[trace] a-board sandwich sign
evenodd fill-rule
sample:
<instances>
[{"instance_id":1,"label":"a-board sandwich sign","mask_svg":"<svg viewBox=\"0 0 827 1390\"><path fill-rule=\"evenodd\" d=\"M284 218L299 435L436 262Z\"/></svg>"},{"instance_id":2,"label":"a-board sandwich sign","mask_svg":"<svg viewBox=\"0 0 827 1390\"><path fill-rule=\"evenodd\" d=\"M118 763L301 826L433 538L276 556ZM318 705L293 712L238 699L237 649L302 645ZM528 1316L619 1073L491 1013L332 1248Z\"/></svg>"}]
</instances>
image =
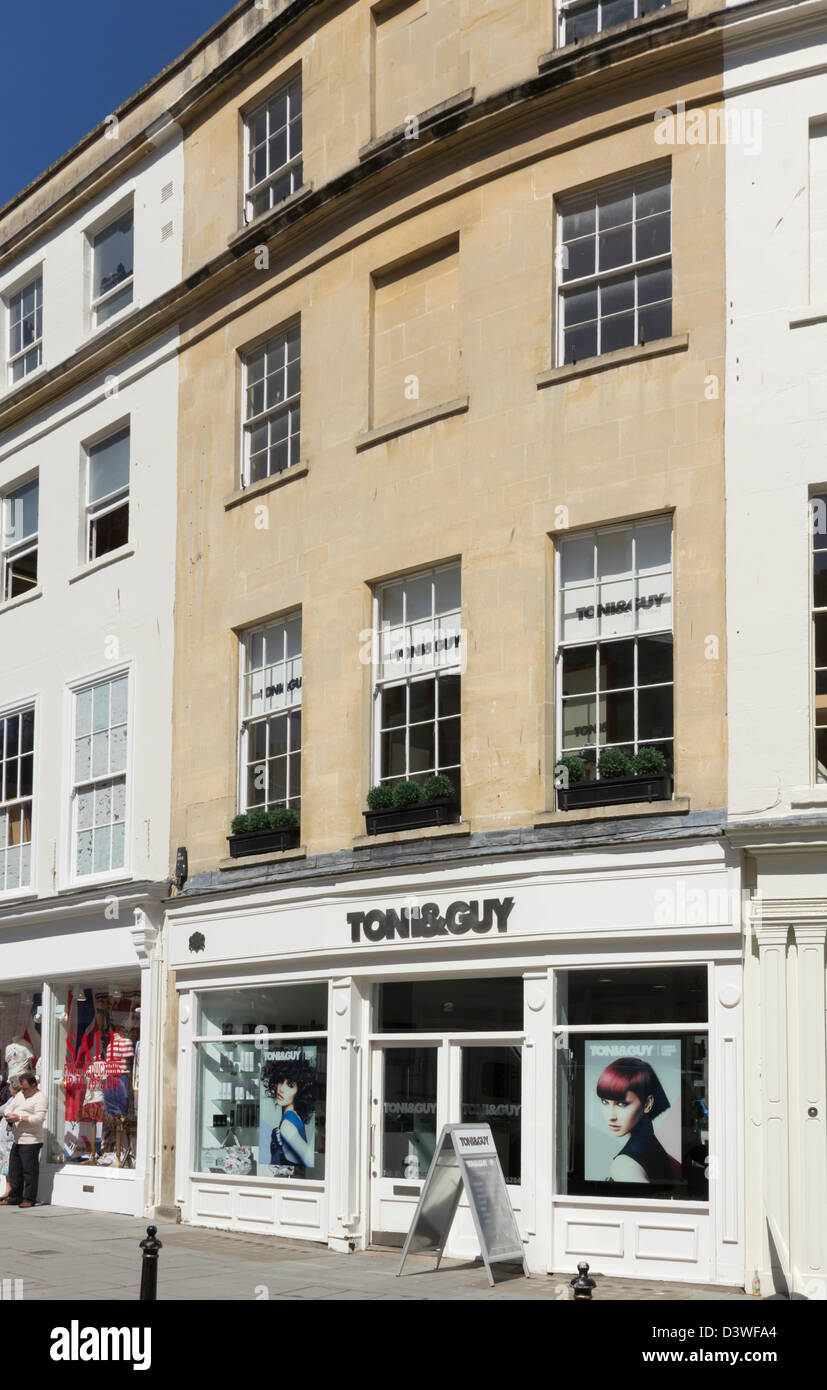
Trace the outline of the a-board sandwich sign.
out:
<instances>
[{"instance_id":1,"label":"a-board sandwich sign","mask_svg":"<svg viewBox=\"0 0 827 1390\"><path fill-rule=\"evenodd\" d=\"M437 1256L435 1268L439 1267L463 1190L466 1194L490 1284L494 1284L491 1266L496 1263L520 1262L527 1278L529 1273L519 1232L491 1130L488 1124L449 1124L444 1127L426 1178L410 1230L405 1241L398 1274L402 1271L407 1254L433 1252Z\"/></svg>"}]
</instances>

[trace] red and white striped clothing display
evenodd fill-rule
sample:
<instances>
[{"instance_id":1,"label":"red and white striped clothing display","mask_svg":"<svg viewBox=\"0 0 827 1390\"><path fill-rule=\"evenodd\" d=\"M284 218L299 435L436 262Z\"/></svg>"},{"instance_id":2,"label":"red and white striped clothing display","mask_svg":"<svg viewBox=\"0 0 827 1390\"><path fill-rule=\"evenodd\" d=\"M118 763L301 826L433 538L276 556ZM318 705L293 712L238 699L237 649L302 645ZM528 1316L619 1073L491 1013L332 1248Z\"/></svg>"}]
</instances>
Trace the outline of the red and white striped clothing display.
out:
<instances>
[{"instance_id":1,"label":"red and white striped clothing display","mask_svg":"<svg viewBox=\"0 0 827 1390\"><path fill-rule=\"evenodd\" d=\"M106 1072L108 1077L119 1076L129 1072L134 1053L134 1046L132 1042L125 1034L118 1032L113 1032L106 1053Z\"/></svg>"}]
</instances>

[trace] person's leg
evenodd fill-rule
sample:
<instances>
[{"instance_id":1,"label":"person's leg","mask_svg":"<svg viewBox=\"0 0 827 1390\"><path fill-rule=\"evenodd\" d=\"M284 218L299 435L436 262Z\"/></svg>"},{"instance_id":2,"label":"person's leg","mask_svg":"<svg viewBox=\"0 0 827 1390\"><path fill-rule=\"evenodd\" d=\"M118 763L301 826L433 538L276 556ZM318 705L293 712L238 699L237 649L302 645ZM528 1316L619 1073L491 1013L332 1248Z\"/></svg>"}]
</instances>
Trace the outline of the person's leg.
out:
<instances>
[{"instance_id":1,"label":"person's leg","mask_svg":"<svg viewBox=\"0 0 827 1390\"><path fill-rule=\"evenodd\" d=\"M34 1204L36 1200L39 1180L39 1161L42 1144L29 1144L21 1147L21 1159L24 1172L23 1201Z\"/></svg>"},{"instance_id":2,"label":"person's leg","mask_svg":"<svg viewBox=\"0 0 827 1390\"><path fill-rule=\"evenodd\" d=\"M23 1184L23 1171L20 1159L20 1145L15 1142L11 1148L9 1164L9 1179L10 1189L7 1200L8 1204L19 1203L22 1198Z\"/></svg>"}]
</instances>

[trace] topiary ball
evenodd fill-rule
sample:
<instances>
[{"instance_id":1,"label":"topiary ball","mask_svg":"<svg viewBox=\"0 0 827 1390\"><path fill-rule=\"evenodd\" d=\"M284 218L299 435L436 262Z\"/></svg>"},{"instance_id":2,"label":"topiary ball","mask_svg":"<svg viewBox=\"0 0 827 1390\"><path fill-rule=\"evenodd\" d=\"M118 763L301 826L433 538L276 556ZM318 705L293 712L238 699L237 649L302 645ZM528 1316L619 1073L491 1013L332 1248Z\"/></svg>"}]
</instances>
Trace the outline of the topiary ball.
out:
<instances>
[{"instance_id":1,"label":"topiary ball","mask_svg":"<svg viewBox=\"0 0 827 1390\"><path fill-rule=\"evenodd\" d=\"M665 771L667 759L661 749L652 747L641 747L632 759L632 766L635 773L639 774L656 775L661 774Z\"/></svg>"},{"instance_id":2,"label":"topiary ball","mask_svg":"<svg viewBox=\"0 0 827 1390\"><path fill-rule=\"evenodd\" d=\"M299 824L299 818L296 812L293 808L283 807L278 807L269 813L269 825L272 830L294 830L298 828Z\"/></svg>"},{"instance_id":3,"label":"topiary ball","mask_svg":"<svg viewBox=\"0 0 827 1390\"><path fill-rule=\"evenodd\" d=\"M419 784L410 780L404 780L395 784L393 788L393 805L398 809L404 809L417 804L421 798L421 792Z\"/></svg>"},{"instance_id":4,"label":"topiary ball","mask_svg":"<svg viewBox=\"0 0 827 1390\"><path fill-rule=\"evenodd\" d=\"M598 770L601 777L606 778L619 777L630 774L632 770L632 762L628 755L619 748L607 748L601 752L598 762Z\"/></svg>"},{"instance_id":5,"label":"topiary ball","mask_svg":"<svg viewBox=\"0 0 827 1390\"><path fill-rule=\"evenodd\" d=\"M425 780L422 789L422 800L429 803L434 802L453 800L456 798L456 790L450 778L444 774L433 774Z\"/></svg>"},{"instance_id":6,"label":"topiary ball","mask_svg":"<svg viewBox=\"0 0 827 1390\"><path fill-rule=\"evenodd\" d=\"M236 836L249 832L249 818L246 812L235 816L231 823L231 835Z\"/></svg>"},{"instance_id":7,"label":"topiary ball","mask_svg":"<svg viewBox=\"0 0 827 1390\"><path fill-rule=\"evenodd\" d=\"M382 783L370 788L366 799L368 807L371 811L375 811L392 808L394 804L392 786L386 783Z\"/></svg>"}]
</instances>

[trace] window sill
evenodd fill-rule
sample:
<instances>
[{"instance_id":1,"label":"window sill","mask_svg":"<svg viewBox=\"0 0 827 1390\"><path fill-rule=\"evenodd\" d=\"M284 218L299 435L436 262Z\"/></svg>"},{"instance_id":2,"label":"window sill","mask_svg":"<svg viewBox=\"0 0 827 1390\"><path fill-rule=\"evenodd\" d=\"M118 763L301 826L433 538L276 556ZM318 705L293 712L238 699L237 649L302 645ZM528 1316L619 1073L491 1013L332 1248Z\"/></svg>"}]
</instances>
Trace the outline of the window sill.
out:
<instances>
[{"instance_id":1,"label":"window sill","mask_svg":"<svg viewBox=\"0 0 827 1390\"><path fill-rule=\"evenodd\" d=\"M377 835L359 835L352 840L353 848L359 850L386 844L396 844L419 840L470 835L471 831L470 822L463 821L458 824L441 826L435 826Z\"/></svg>"},{"instance_id":2,"label":"window sill","mask_svg":"<svg viewBox=\"0 0 827 1390\"><path fill-rule=\"evenodd\" d=\"M23 888L10 890L0 893L0 912L6 905L16 906L21 903L30 902L34 902L38 900L38 893L30 885Z\"/></svg>"},{"instance_id":3,"label":"window sill","mask_svg":"<svg viewBox=\"0 0 827 1390\"><path fill-rule=\"evenodd\" d=\"M76 354L82 352L87 345L102 337L115 325L119 325L132 314L139 312L142 306L138 300L134 301L112 316L100 325L90 325L88 333L85 339L75 350Z\"/></svg>"},{"instance_id":4,"label":"window sill","mask_svg":"<svg viewBox=\"0 0 827 1390\"><path fill-rule=\"evenodd\" d=\"M21 379L11 384L6 383L6 388L2 394L2 400L4 405L11 401L18 392L22 392L32 381L44 374L47 370L47 363L44 361Z\"/></svg>"},{"instance_id":5,"label":"window sill","mask_svg":"<svg viewBox=\"0 0 827 1390\"><path fill-rule=\"evenodd\" d=\"M135 551L134 545L127 544L89 562L73 571L68 577L68 584L73 584L85 577L121 560L134 555Z\"/></svg>"},{"instance_id":6,"label":"window sill","mask_svg":"<svg viewBox=\"0 0 827 1390\"><path fill-rule=\"evenodd\" d=\"M256 498L296 480L307 476L309 470L307 464L300 463L245 487L237 489L225 497L223 505L226 511L245 502Z\"/></svg>"},{"instance_id":7,"label":"window sill","mask_svg":"<svg viewBox=\"0 0 827 1390\"><path fill-rule=\"evenodd\" d=\"M672 4L649 15L640 16L621 24L610 26L596 34L556 47L538 58L538 68L541 72L556 60L576 56L590 51L608 40L618 40L628 36L633 37L643 31L647 31L669 22L682 19L688 14L688 0L676 0Z\"/></svg>"},{"instance_id":8,"label":"window sill","mask_svg":"<svg viewBox=\"0 0 827 1390\"><path fill-rule=\"evenodd\" d=\"M253 866L306 858L307 852L305 845L287 850L232 858L228 857L221 859L218 863L218 870L223 871L237 870Z\"/></svg>"},{"instance_id":9,"label":"window sill","mask_svg":"<svg viewBox=\"0 0 827 1390\"><path fill-rule=\"evenodd\" d=\"M790 795L790 809L822 809L827 807L827 784L821 784L813 787L793 789Z\"/></svg>"},{"instance_id":10,"label":"window sill","mask_svg":"<svg viewBox=\"0 0 827 1390\"><path fill-rule=\"evenodd\" d=\"M245 246L251 236L255 236L261 231L267 231L271 223L276 223L283 214L307 198L313 191L313 181L304 184L292 194L257 217L245 223L241 229L228 239L228 246L231 251L235 251L236 247Z\"/></svg>"},{"instance_id":11,"label":"window sill","mask_svg":"<svg viewBox=\"0 0 827 1390\"><path fill-rule=\"evenodd\" d=\"M688 350L689 334L685 333L645 344L619 349L605 354L584 359L580 362L559 366L540 374L536 379L538 389L560 382L576 379L624 365Z\"/></svg>"},{"instance_id":12,"label":"window sill","mask_svg":"<svg viewBox=\"0 0 827 1390\"><path fill-rule=\"evenodd\" d=\"M419 134L426 130L444 118L473 104L475 89L471 87L414 116ZM358 150L359 161L363 162L380 152L399 142L408 141L415 143L419 136L408 135L408 126L406 122L376 137Z\"/></svg>"},{"instance_id":13,"label":"window sill","mask_svg":"<svg viewBox=\"0 0 827 1390\"><path fill-rule=\"evenodd\" d=\"M26 593L0 603L0 614L4 613L41 597L43 592L42 588L39 584L37 587Z\"/></svg>"},{"instance_id":14,"label":"window sill","mask_svg":"<svg viewBox=\"0 0 827 1390\"><path fill-rule=\"evenodd\" d=\"M357 437L355 446L358 453L406 433L438 421L467 412L470 404L470 397L463 396L437 406L428 408L403 418L370 430Z\"/></svg>"},{"instance_id":15,"label":"window sill","mask_svg":"<svg viewBox=\"0 0 827 1390\"><path fill-rule=\"evenodd\" d=\"M532 820L535 828L596 820L601 820L670 814L685 814L691 809L690 798L677 796L670 800L646 802L634 802L569 811L558 811L537 813Z\"/></svg>"},{"instance_id":16,"label":"window sill","mask_svg":"<svg viewBox=\"0 0 827 1390\"><path fill-rule=\"evenodd\" d=\"M72 894L76 895L81 892L87 887L96 891L109 885L115 886L133 882L133 875L129 872L120 871L116 873L108 872L86 875L67 883L57 891L57 897Z\"/></svg>"}]
</instances>

